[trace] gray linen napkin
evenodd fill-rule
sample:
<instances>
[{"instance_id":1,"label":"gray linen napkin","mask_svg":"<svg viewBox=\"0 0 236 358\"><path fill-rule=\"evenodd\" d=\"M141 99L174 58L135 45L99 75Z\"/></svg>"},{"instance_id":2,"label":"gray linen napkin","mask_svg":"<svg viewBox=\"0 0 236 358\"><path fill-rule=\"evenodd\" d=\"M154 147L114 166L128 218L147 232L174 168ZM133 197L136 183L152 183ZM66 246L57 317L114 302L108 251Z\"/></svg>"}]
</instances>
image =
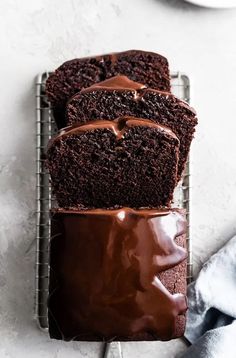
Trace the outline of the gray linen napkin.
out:
<instances>
[{"instance_id":1,"label":"gray linen napkin","mask_svg":"<svg viewBox=\"0 0 236 358\"><path fill-rule=\"evenodd\" d=\"M236 235L231 240L205 263L196 281L189 285L188 292L189 310L187 314L187 324L185 336L192 345L180 358L236 358Z\"/></svg>"}]
</instances>

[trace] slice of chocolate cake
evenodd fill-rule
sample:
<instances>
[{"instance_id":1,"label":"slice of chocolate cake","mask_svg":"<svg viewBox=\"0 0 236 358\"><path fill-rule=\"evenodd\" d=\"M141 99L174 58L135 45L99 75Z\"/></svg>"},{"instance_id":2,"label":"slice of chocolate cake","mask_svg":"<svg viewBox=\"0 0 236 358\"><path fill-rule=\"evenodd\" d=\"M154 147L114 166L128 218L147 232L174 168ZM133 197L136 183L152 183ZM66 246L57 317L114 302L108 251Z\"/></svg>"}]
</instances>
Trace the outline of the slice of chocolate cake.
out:
<instances>
[{"instance_id":1,"label":"slice of chocolate cake","mask_svg":"<svg viewBox=\"0 0 236 358\"><path fill-rule=\"evenodd\" d=\"M50 276L48 308L49 322L49 331L51 338L69 340L92 341L117 341L169 340L183 335L185 327L185 313L187 309L186 292L186 221L184 211L176 209L164 210L135 210L128 208L117 210L70 211L60 209L52 213L52 226L50 246Z\"/></svg>"},{"instance_id":2,"label":"slice of chocolate cake","mask_svg":"<svg viewBox=\"0 0 236 358\"><path fill-rule=\"evenodd\" d=\"M50 172L53 191L60 207L67 208L76 207L81 209L100 208L110 208L127 206L131 208L169 206L172 199L176 182L179 151L179 141L173 132L169 129L146 120L129 117L122 117L114 121L96 121L80 126L68 127L57 136L53 138L49 144L47 156L47 164Z\"/></svg>"},{"instance_id":3,"label":"slice of chocolate cake","mask_svg":"<svg viewBox=\"0 0 236 358\"><path fill-rule=\"evenodd\" d=\"M195 111L186 103L177 98L172 94L162 92L145 87L144 85L130 80L124 76L117 76L99 84L89 87L73 97L69 102L67 108L67 121L68 125L78 122L81 124L93 120L105 119L112 120L120 116L126 115L149 119L159 124L169 127L176 135L180 141L180 148L178 174L178 180L180 178L185 166L194 132L197 120Z\"/></svg>"},{"instance_id":4,"label":"slice of chocolate cake","mask_svg":"<svg viewBox=\"0 0 236 358\"><path fill-rule=\"evenodd\" d=\"M140 81L150 87L166 91L170 91L170 80L168 62L166 58L156 53L137 50L132 50L124 52L71 60L64 63L53 73L49 77L46 84L46 91L48 98L52 105L57 123L60 128L65 127L64 116L66 102L69 98L82 89L90 86L95 83L99 82L119 74L123 74L135 81Z\"/></svg>"}]
</instances>

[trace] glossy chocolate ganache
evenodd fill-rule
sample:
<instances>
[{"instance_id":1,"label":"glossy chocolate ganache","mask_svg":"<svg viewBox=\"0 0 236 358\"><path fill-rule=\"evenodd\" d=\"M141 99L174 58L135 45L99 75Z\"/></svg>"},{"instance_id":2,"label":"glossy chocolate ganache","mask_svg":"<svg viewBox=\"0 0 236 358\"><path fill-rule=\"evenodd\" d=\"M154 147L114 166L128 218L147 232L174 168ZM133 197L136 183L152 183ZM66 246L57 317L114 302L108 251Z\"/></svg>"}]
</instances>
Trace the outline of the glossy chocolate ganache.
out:
<instances>
[{"instance_id":1,"label":"glossy chocolate ganache","mask_svg":"<svg viewBox=\"0 0 236 358\"><path fill-rule=\"evenodd\" d=\"M123 75L118 75L103 81L95 84L82 90L81 93L92 92L95 90L100 89L104 89L113 91L114 90L122 90L127 89L135 91L138 91L147 88L145 85L131 80L127 77ZM138 96L138 93L136 93L136 96Z\"/></svg>"},{"instance_id":2,"label":"glossy chocolate ganache","mask_svg":"<svg viewBox=\"0 0 236 358\"><path fill-rule=\"evenodd\" d=\"M127 208L116 210L67 211L60 209L52 211L52 236L50 246L50 281L48 306L49 310L49 331L52 338L68 340L151 340L159 339L166 340L179 336L183 334L185 321L184 316L187 306L185 294L186 286L186 259L187 255L185 244L186 221L184 211L176 209L164 210L135 210Z\"/></svg>"}]
</instances>

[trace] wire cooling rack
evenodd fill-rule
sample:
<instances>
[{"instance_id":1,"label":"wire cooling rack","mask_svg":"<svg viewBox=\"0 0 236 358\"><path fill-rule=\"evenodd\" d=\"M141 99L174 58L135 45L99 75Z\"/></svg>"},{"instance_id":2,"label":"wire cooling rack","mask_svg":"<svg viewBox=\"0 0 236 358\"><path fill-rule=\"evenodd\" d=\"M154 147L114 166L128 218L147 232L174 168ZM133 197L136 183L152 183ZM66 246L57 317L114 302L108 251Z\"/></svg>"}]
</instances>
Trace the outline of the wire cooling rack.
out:
<instances>
[{"instance_id":1,"label":"wire cooling rack","mask_svg":"<svg viewBox=\"0 0 236 358\"><path fill-rule=\"evenodd\" d=\"M49 175L45 167L46 150L49 139L57 132L50 107L45 94L45 83L50 73L46 72L37 76L36 83L36 239L37 243L36 248L36 273L35 296L35 317L40 328L47 333L48 329L47 308L48 288L48 247L50 236L50 211L52 204L51 188L49 182ZM187 235L188 260L187 267L187 281L190 282L192 278L192 262L191 251L190 228L190 163L188 162L182 179L175 192L175 206L186 208L188 222ZM172 90L175 95L187 102L190 102L190 84L188 76L179 72L175 72L171 74L172 82ZM115 341L115 345L106 350L105 357L114 356L111 349L121 349Z\"/></svg>"}]
</instances>

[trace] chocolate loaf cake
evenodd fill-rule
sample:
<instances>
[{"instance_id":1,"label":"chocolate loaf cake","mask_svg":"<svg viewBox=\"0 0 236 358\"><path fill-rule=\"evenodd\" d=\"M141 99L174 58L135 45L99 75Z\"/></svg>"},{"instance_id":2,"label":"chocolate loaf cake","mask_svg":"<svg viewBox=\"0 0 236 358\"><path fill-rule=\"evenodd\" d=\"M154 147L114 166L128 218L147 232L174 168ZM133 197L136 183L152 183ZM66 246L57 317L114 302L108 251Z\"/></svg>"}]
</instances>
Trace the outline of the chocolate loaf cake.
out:
<instances>
[{"instance_id":1,"label":"chocolate loaf cake","mask_svg":"<svg viewBox=\"0 0 236 358\"><path fill-rule=\"evenodd\" d=\"M142 84L130 80L124 76L118 76L83 90L72 98L68 103L66 116L68 125L78 122L82 124L90 120L96 120L103 119L112 120L120 116L126 115L149 119L159 124L169 127L176 135L180 141L179 163L178 172L178 178L180 178L185 166L194 132L197 120L195 111L186 103L177 98L173 94L161 92L153 89L147 88Z\"/></svg>"},{"instance_id":2,"label":"chocolate loaf cake","mask_svg":"<svg viewBox=\"0 0 236 358\"><path fill-rule=\"evenodd\" d=\"M158 54L150 52L134 50L124 52L104 55L93 57L77 59L65 62L53 73L49 77L46 84L46 91L48 98L54 109L54 114L59 128L65 127L64 115L66 103L70 97L82 89L90 86L95 83L99 82L116 75L121 74L128 76L132 80L141 82L152 88L166 91L170 91L170 80L168 62L166 58Z\"/></svg>"},{"instance_id":3,"label":"chocolate loaf cake","mask_svg":"<svg viewBox=\"0 0 236 358\"><path fill-rule=\"evenodd\" d=\"M47 157L47 165L50 172L53 191L60 207L67 208L75 207L83 210L97 208L116 208L126 206L134 208L146 207L148 208L169 206L172 199L177 177L177 171L179 152L179 141L172 131L151 121L129 117L121 117L114 121L96 121L80 126L69 127L64 130L49 143Z\"/></svg>"},{"instance_id":4,"label":"chocolate loaf cake","mask_svg":"<svg viewBox=\"0 0 236 358\"><path fill-rule=\"evenodd\" d=\"M187 308L186 296L186 223L184 211L179 209L161 210L135 210L127 208L116 210L69 211L60 209L52 212L52 238L50 244L50 278L48 308L50 337L55 339L88 341L169 340L183 335L185 326L185 312Z\"/></svg>"}]
</instances>

